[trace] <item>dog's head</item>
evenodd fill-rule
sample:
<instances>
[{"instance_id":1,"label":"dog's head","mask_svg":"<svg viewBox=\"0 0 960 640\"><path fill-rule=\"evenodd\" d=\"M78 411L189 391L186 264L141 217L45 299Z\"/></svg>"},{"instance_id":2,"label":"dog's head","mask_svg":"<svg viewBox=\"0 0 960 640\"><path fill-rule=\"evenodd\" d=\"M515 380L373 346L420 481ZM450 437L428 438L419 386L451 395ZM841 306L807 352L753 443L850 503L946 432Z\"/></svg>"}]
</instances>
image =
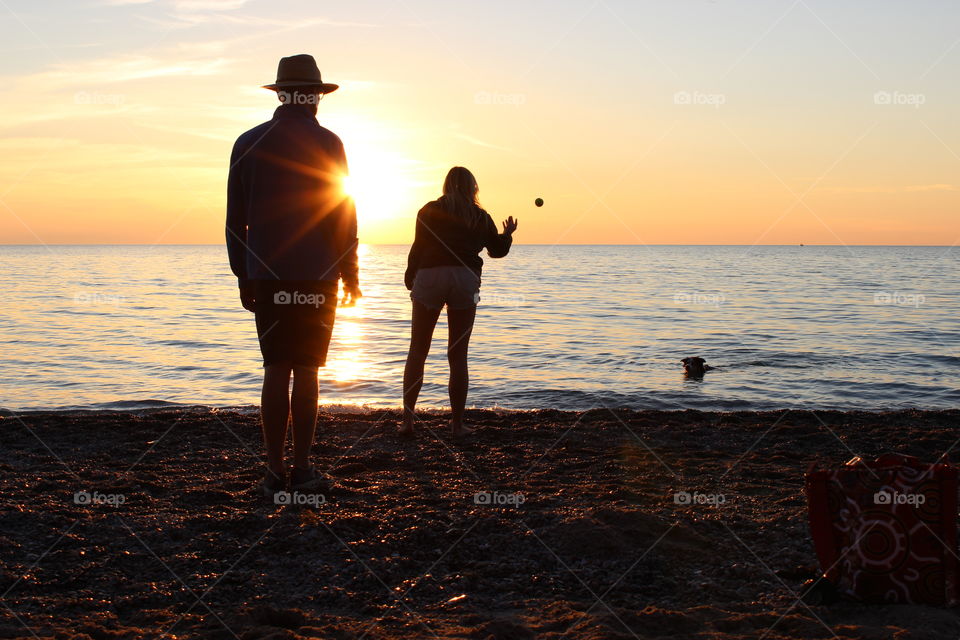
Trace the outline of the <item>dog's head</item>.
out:
<instances>
[{"instance_id":1,"label":"dog's head","mask_svg":"<svg viewBox=\"0 0 960 640\"><path fill-rule=\"evenodd\" d=\"M705 361L702 357L688 357L681 360L686 375L697 377L702 376L706 370Z\"/></svg>"}]
</instances>

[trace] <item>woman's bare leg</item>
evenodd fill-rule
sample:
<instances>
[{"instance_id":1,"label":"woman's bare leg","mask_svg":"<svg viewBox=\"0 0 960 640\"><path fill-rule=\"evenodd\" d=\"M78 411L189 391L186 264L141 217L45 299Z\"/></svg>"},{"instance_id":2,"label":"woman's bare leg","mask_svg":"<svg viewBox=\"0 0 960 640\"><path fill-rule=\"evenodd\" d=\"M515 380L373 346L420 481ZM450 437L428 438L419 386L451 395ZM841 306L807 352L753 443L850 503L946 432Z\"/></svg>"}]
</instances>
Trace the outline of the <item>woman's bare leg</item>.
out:
<instances>
[{"instance_id":1,"label":"woman's bare leg","mask_svg":"<svg viewBox=\"0 0 960 640\"><path fill-rule=\"evenodd\" d=\"M400 431L401 435L412 435L414 423L416 419L415 409L423 381L425 361L429 353L434 330L440 313L439 309L431 309L414 300L413 303L410 346L404 372L403 389L404 421Z\"/></svg>"},{"instance_id":2,"label":"woman's bare leg","mask_svg":"<svg viewBox=\"0 0 960 640\"><path fill-rule=\"evenodd\" d=\"M471 307L467 309L448 309L448 326L449 330L447 355L450 368L449 391L452 412L450 425L454 435L466 435L474 430L463 426L463 417L469 385L468 362L468 349L476 314L476 307Z\"/></svg>"}]
</instances>

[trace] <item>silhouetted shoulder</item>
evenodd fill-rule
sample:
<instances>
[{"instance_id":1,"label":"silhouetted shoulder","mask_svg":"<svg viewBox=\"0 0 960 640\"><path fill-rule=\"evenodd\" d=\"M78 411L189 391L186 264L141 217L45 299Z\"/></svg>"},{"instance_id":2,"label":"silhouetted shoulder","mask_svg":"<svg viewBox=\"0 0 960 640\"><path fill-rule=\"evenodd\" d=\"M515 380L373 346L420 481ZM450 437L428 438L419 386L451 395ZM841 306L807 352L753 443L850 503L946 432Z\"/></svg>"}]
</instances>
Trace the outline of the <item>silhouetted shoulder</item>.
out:
<instances>
[{"instance_id":1,"label":"silhouetted shoulder","mask_svg":"<svg viewBox=\"0 0 960 640\"><path fill-rule=\"evenodd\" d=\"M488 227L493 229L494 233L497 233L497 228L496 223L491 215L484 209L478 207L484 222L484 225Z\"/></svg>"},{"instance_id":2,"label":"silhouetted shoulder","mask_svg":"<svg viewBox=\"0 0 960 640\"><path fill-rule=\"evenodd\" d=\"M426 203L420 210L418 213L418 217L422 217L427 216L431 214L442 213L443 209L442 205L440 204L439 200L435 200Z\"/></svg>"},{"instance_id":3,"label":"silhouetted shoulder","mask_svg":"<svg viewBox=\"0 0 960 640\"><path fill-rule=\"evenodd\" d=\"M234 145L234 153L245 150L255 145L257 141L262 139L270 129L274 121L268 121L250 129L239 136Z\"/></svg>"},{"instance_id":4,"label":"silhouetted shoulder","mask_svg":"<svg viewBox=\"0 0 960 640\"><path fill-rule=\"evenodd\" d=\"M315 140L318 147L324 149L327 156L342 166L346 170L348 170L346 154L343 143L339 136L330 130L317 123L312 129L315 133Z\"/></svg>"},{"instance_id":5,"label":"silhouetted shoulder","mask_svg":"<svg viewBox=\"0 0 960 640\"><path fill-rule=\"evenodd\" d=\"M343 144L341 138L337 134L318 123L317 128L318 134L329 142L329 145L342 148Z\"/></svg>"}]
</instances>

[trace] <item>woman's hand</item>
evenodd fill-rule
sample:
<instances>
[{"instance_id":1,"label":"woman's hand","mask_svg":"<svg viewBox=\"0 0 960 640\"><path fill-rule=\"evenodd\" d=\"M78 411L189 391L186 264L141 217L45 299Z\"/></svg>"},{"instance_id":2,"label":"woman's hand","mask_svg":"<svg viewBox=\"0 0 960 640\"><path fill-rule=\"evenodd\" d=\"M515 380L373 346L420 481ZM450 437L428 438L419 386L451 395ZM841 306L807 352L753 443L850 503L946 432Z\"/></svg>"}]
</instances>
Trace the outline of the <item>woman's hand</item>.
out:
<instances>
[{"instance_id":1,"label":"woman's hand","mask_svg":"<svg viewBox=\"0 0 960 640\"><path fill-rule=\"evenodd\" d=\"M518 225L518 220L516 220L511 216L506 220L502 222L504 235L512 236L513 232L517 229Z\"/></svg>"}]
</instances>

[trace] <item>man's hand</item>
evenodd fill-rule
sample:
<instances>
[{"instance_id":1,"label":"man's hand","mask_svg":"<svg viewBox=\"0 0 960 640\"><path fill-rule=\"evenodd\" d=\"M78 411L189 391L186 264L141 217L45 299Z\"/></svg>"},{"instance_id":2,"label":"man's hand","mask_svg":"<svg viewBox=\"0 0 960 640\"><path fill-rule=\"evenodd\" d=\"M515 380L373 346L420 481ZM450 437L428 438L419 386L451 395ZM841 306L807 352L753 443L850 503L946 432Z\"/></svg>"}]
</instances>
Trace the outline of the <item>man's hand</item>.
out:
<instances>
[{"instance_id":1,"label":"man's hand","mask_svg":"<svg viewBox=\"0 0 960 640\"><path fill-rule=\"evenodd\" d=\"M240 298L243 308L251 312L255 312L255 302L254 287L252 281L247 279L240 279L239 282L240 294Z\"/></svg>"},{"instance_id":2,"label":"man's hand","mask_svg":"<svg viewBox=\"0 0 960 640\"><path fill-rule=\"evenodd\" d=\"M344 283L344 296L341 302L341 306L354 306L359 298L363 296L358 283L352 284L348 284Z\"/></svg>"},{"instance_id":3,"label":"man's hand","mask_svg":"<svg viewBox=\"0 0 960 640\"><path fill-rule=\"evenodd\" d=\"M507 220L503 221L503 233L506 235L511 236L518 227L518 220L515 220L511 215Z\"/></svg>"}]
</instances>

